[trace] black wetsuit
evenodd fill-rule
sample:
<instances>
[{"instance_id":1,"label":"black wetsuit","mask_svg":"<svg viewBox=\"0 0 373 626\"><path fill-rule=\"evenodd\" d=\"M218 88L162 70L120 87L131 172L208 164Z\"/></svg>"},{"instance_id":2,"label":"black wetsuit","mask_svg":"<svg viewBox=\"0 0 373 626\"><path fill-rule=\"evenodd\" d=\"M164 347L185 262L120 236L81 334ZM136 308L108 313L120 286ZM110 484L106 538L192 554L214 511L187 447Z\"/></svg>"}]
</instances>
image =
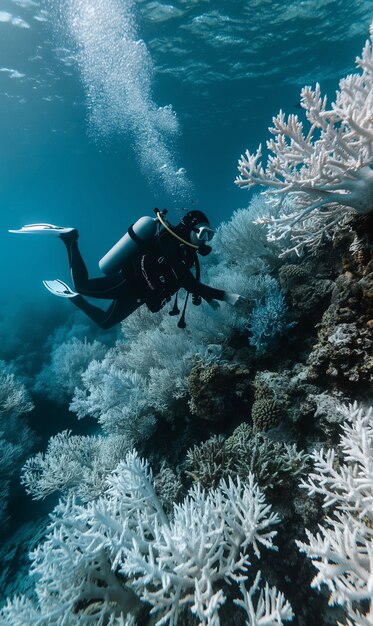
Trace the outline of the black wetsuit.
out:
<instances>
[{"instance_id":1,"label":"black wetsuit","mask_svg":"<svg viewBox=\"0 0 373 626\"><path fill-rule=\"evenodd\" d=\"M83 311L103 329L111 328L130 315L140 306L145 303L152 312L159 311L181 287L189 292L208 301L214 299L223 300L225 292L200 283L191 271L196 259L196 251L179 241L164 230L160 236L155 239L151 248L134 255L131 263L115 274L89 280L87 269L79 250L77 238L62 238L67 248L74 288L81 295L71 298L71 302ZM113 300L106 311L87 302L82 296Z\"/></svg>"}]
</instances>

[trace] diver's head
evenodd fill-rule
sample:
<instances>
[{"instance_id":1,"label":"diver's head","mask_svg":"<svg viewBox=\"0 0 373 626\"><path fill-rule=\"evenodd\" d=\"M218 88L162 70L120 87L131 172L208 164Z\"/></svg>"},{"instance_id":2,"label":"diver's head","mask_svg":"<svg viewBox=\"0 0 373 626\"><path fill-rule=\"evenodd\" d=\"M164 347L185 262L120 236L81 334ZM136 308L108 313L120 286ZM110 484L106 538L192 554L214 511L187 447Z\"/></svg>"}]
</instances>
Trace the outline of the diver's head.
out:
<instances>
[{"instance_id":1,"label":"diver's head","mask_svg":"<svg viewBox=\"0 0 373 626\"><path fill-rule=\"evenodd\" d=\"M181 220L178 228L182 233L193 245L198 246L199 250L203 255L211 253L211 248L205 244L214 237L215 231L210 226L209 220L205 214L198 210L194 210L186 213Z\"/></svg>"}]
</instances>

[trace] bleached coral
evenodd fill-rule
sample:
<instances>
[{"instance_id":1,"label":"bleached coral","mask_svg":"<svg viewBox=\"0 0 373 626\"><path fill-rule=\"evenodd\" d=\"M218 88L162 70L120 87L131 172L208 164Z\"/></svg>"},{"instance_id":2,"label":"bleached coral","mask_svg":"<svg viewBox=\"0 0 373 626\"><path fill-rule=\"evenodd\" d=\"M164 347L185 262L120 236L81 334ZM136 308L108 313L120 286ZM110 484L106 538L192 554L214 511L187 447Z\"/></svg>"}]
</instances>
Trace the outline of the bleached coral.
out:
<instances>
[{"instance_id":1,"label":"bleached coral","mask_svg":"<svg viewBox=\"0 0 373 626\"><path fill-rule=\"evenodd\" d=\"M247 590L241 582L240 587L243 599L236 599L234 603L244 609L248 619L246 626L280 626L285 621L292 620L294 615L290 605L286 600L283 593L278 593L275 587L270 588L267 582L264 588L260 590L260 596L255 607L252 597L258 592L261 573L259 571L250 590Z\"/></svg>"},{"instance_id":2,"label":"bleached coral","mask_svg":"<svg viewBox=\"0 0 373 626\"><path fill-rule=\"evenodd\" d=\"M241 581L243 599L240 604L249 614L251 603L250 599L257 587L247 596L243 584L250 566L249 553L253 552L258 558L262 547L274 549L273 540L276 532L273 528L279 521L250 475L244 484L237 480L221 481L217 489L207 492L198 485L193 487L180 505L174 504L172 517L167 517L155 492L150 467L134 453L129 453L108 480L108 491L98 501L81 506L71 499L58 505L54 513L49 535L33 554L33 571L36 575L37 605L22 597L9 602L0 612L1 624L16 626L45 626L53 622L57 626L79 626L91 623L121 624L130 611L134 616L138 607L138 596L152 605L152 612L157 615L157 625L176 626L180 609L186 605L196 615L201 626L216 626L220 625L219 608L227 599L219 584L224 580ZM278 608L278 624L292 616L290 607L275 589L261 593L255 613L263 619L272 619L274 606ZM87 608L91 608L91 616L87 615Z\"/></svg>"},{"instance_id":3,"label":"bleached coral","mask_svg":"<svg viewBox=\"0 0 373 626\"><path fill-rule=\"evenodd\" d=\"M22 414L30 412L33 408L33 404L30 398L25 386L21 381L20 377L16 375L11 366L4 361L0 361L0 420L5 421L9 416L14 415L18 416Z\"/></svg>"},{"instance_id":4,"label":"bleached coral","mask_svg":"<svg viewBox=\"0 0 373 626\"><path fill-rule=\"evenodd\" d=\"M307 542L296 541L298 546L310 559L318 571L312 582L312 587L319 589L324 586L329 590L329 605L338 604L344 608L348 618L347 623L357 626L366 626L373 623L373 602L372 598L373 570L373 431L372 423L373 407L365 409L356 404L344 405L340 409L345 420L343 424L339 447L342 460L338 459L337 453L334 449L314 451L313 456L315 470L302 485L310 495L319 494L323 499L325 508L330 511L316 535L307 530Z\"/></svg>"},{"instance_id":5,"label":"bleached coral","mask_svg":"<svg viewBox=\"0 0 373 626\"><path fill-rule=\"evenodd\" d=\"M257 218L270 211L262 197L258 194L251 199L250 205L247 208L234 211L229 221L221 223L218 228L214 240L214 252L223 256L225 263L239 265L243 268L245 272L252 274L257 273L263 273L266 269L265 259L275 254L275 246L270 246L266 239L266 231L264 227L254 223Z\"/></svg>"},{"instance_id":6,"label":"bleached coral","mask_svg":"<svg viewBox=\"0 0 373 626\"><path fill-rule=\"evenodd\" d=\"M122 358L114 350L110 350L102 361L93 360L82 375L82 388L77 388L70 406L71 410L77 414L78 418L82 418L88 415L96 418L106 432L126 435L128 439L134 442L141 438L147 437L152 433L155 422L148 403L147 386L146 380L138 373L131 371L129 367L123 367Z\"/></svg>"},{"instance_id":7,"label":"bleached coral","mask_svg":"<svg viewBox=\"0 0 373 626\"><path fill-rule=\"evenodd\" d=\"M287 309L284 296L274 279L272 279L274 285L268 290L263 298L256 301L255 306L251 312L249 318L247 325L250 335L249 343L254 346L259 353L265 352L270 346L275 344L288 327L286 320Z\"/></svg>"},{"instance_id":8,"label":"bleached coral","mask_svg":"<svg viewBox=\"0 0 373 626\"><path fill-rule=\"evenodd\" d=\"M126 455L130 446L128 439L123 435L93 436L84 436L72 435L70 431L64 431L50 438L45 454L39 451L34 457L28 459L22 469L21 482L25 487L27 492L36 500L42 499L56 491L72 493L80 497L84 502L95 499L105 491L107 476Z\"/></svg>"},{"instance_id":9,"label":"bleached coral","mask_svg":"<svg viewBox=\"0 0 373 626\"><path fill-rule=\"evenodd\" d=\"M309 124L307 130L297 115L289 115L287 119L282 111L273 119L273 127L269 128L274 137L266 143L270 153L266 169L261 165L262 146L253 154L248 151L239 160L239 175L235 181L238 186L248 188L258 185L268 187L265 193L274 209L272 217L265 216L257 221L268 225L268 241L281 241L283 248L282 255L294 252L300 256L305 247L315 252L322 241L333 238L334 234L347 222L353 212L363 214L373 211L373 117L373 24L370 37L356 63L362 72L349 75L340 81L335 101L328 109L326 96L322 97L319 84L313 89L307 85L301 92L301 104Z\"/></svg>"},{"instance_id":10,"label":"bleached coral","mask_svg":"<svg viewBox=\"0 0 373 626\"><path fill-rule=\"evenodd\" d=\"M44 366L37 376L35 386L36 391L51 398L55 401L60 402L70 398L76 386L80 385L80 379L82 374L92 360L99 360L104 357L106 350L106 346L96 340L90 341L86 339L82 340L75 337L61 343L57 342L53 345L50 357L50 362Z\"/></svg>"}]
</instances>

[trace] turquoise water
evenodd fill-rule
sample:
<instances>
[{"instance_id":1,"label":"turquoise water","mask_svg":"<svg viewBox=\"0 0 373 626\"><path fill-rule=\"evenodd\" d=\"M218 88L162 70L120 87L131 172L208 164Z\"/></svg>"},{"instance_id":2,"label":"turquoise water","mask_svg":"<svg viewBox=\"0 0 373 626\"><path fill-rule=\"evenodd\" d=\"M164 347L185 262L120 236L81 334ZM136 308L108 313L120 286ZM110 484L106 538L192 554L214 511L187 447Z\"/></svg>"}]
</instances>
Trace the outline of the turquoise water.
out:
<instances>
[{"instance_id":1,"label":"turquoise water","mask_svg":"<svg viewBox=\"0 0 373 626\"><path fill-rule=\"evenodd\" d=\"M6 229L40 221L73 225L80 229L82 246L93 274L98 259L135 217L151 213L155 205L172 208L196 206L206 211L215 225L249 202L249 194L234 187L237 159L246 148L253 150L267 138L272 116L280 110L298 113L300 87L318 81L332 100L340 78L353 70L355 58L365 42L373 11L369 1L315 0L284 2L266 1L174 2L71 0L66 1L2 0L0 6L0 146L1 202L0 233L4 272L1 302L3 306L21 296L45 312L54 305L41 286L42 278L67 277L63 249L55 242L17 238L7 234Z\"/></svg>"}]
</instances>

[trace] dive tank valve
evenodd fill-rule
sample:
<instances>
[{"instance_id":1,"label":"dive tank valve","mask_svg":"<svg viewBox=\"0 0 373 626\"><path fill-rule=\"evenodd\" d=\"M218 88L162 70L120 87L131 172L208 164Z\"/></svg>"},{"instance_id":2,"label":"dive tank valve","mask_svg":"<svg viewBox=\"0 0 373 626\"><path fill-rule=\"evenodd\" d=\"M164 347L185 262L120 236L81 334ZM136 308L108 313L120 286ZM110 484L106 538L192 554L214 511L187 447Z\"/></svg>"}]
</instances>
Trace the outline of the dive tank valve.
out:
<instances>
[{"instance_id":1,"label":"dive tank valve","mask_svg":"<svg viewBox=\"0 0 373 626\"><path fill-rule=\"evenodd\" d=\"M158 221L157 218L152 218L148 216L144 216L139 219L131 226L123 237L103 256L99 262L99 268L105 275L109 275L119 271L130 261L133 254L138 252L143 245L145 248L155 235Z\"/></svg>"}]
</instances>

